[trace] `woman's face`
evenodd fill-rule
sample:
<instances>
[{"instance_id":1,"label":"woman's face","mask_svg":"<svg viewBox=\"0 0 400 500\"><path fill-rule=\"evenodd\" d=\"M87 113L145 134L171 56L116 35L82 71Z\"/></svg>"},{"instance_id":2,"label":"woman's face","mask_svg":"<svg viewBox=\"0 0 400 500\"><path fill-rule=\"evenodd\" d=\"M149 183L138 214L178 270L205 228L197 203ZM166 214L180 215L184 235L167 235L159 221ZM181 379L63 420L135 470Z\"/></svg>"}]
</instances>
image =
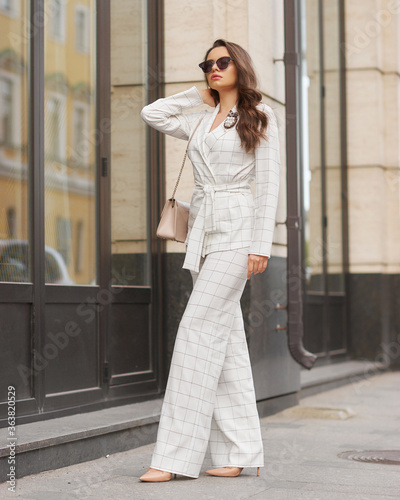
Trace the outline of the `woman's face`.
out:
<instances>
[{"instance_id":1,"label":"woman's face","mask_svg":"<svg viewBox=\"0 0 400 500\"><path fill-rule=\"evenodd\" d=\"M210 73L206 74L207 80L209 85L211 89L218 91L223 90L227 90L235 88L237 84L237 71L235 63L232 61L230 61L228 67L224 70L220 70L215 62ZM207 60L212 60L216 61L222 57L231 57L226 47L221 47L217 47L211 50L207 57Z\"/></svg>"}]
</instances>

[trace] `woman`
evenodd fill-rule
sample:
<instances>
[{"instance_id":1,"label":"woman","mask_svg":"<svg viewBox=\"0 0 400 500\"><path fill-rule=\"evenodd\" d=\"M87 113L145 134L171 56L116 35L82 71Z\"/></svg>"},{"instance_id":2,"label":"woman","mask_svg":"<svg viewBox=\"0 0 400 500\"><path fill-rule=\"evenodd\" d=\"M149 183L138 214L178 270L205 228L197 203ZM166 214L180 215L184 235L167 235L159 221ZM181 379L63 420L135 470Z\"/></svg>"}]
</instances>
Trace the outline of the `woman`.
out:
<instances>
[{"instance_id":1,"label":"woman","mask_svg":"<svg viewBox=\"0 0 400 500\"><path fill-rule=\"evenodd\" d=\"M193 280L193 289L178 329L160 420L157 438L150 468L140 479L144 481L157 482L170 480L173 473L198 478L209 442L212 462L218 468L205 472L215 476L237 476L247 467L263 467L263 446L240 300L246 281L251 275L265 271L271 250L278 196L280 159L277 123L272 109L261 101L261 93L256 90L257 82L250 56L240 45L217 39L200 65L204 72L208 88L200 91L195 87L167 98L162 98L143 108L141 115L145 122L159 131L187 140L195 130L188 152L193 165L195 185L190 207L186 254L183 268L190 270ZM204 103L215 108L213 112L185 112ZM249 184L256 178L256 195L254 201Z\"/></svg>"}]
</instances>

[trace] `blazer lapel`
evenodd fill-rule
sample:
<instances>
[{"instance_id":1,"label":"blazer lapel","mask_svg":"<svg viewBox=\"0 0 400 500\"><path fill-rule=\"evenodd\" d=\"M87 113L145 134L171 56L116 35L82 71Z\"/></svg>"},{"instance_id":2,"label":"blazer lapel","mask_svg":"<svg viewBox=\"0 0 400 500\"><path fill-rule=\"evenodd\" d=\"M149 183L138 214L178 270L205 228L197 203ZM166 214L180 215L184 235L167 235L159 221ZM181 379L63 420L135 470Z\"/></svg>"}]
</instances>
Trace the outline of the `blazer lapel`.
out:
<instances>
[{"instance_id":1,"label":"blazer lapel","mask_svg":"<svg viewBox=\"0 0 400 500\"><path fill-rule=\"evenodd\" d=\"M204 118L199 126L199 128L194 138L197 142L198 150L200 153L203 161L213 176L215 177L210 165L208 157L209 155L209 148L206 142L206 138L211 127L218 112L220 104L218 104L214 111Z\"/></svg>"},{"instance_id":2,"label":"blazer lapel","mask_svg":"<svg viewBox=\"0 0 400 500\"><path fill-rule=\"evenodd\" d=\"M215 143L230 130L234 130L234 128L230 129L226 129L222 123L210 133L208 133L220 109L220 104L218 103L213 112L203 119L196 134L198 149L204 162L214 179L216 178L211 166L209 159L210 150L214 147ZM232 109L232 111L236 111L236 104Z\"/></svg>"},{"instance_id":3,"label":"blazer lapel","mask_svg":"<svg viewBox=\"0 0 400 500\"><path fill-rule=\"evenodd\" d=\"M201 142L200 146L202 155L207 159L208 158L209 150L206 140L207 139L209 135L209 131L214 121L219 110L220 105L218 104L215 108L213 112L209 115L208 119L202 120L205 122L203 127L202 128L201 133L199 133L199 140L201 140Z\"/></svg>"},{"instance_id":4,"label":"blazer lapel","mask_svg":"<svg viewBox=\"0 0 400 500\"><path fill-rule=\"evenodd\" d=\"M207 156L212 148L213 148L216 142L222 137L230 130L234 130L234 127L228 129L224 127L224 122L223 122L209 134L207 135L207 139L205 142L207 149L208 149ZM210 129L213 122L217 113L215 113L212 121L209 126L208 130ZM232 109L233 112L237 111L236 110L236 104ZM220 105L218 105L218 111Z\"/></svg>"}]
</instances>

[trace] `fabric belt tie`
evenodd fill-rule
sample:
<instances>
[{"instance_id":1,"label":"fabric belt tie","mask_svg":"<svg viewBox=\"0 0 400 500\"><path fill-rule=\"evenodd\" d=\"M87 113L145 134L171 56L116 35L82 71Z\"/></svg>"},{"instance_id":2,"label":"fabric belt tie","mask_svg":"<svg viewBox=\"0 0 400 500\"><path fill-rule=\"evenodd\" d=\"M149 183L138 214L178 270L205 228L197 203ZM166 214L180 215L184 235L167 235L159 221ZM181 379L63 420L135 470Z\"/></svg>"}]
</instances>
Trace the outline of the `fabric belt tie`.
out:
<instances>
[{"instance_id":1,"label":"fabric belt tie","mask_svg":"<svg viewBox=\"0 0 400 500\"><path fill-rule=\"evenodd\" d=\"M217 217L215 209L215 192L242 193L247 193L251 192L250 184L246 181L240 181L235 183L214 185L195 183L195 190L202 190L204 195L196 218L193 224L189 237L185 259L183 268L199 272L200 259L205 256L205 251L203 247L204 239L206 234L217 231Z\"/></svg>"}]
</instances>

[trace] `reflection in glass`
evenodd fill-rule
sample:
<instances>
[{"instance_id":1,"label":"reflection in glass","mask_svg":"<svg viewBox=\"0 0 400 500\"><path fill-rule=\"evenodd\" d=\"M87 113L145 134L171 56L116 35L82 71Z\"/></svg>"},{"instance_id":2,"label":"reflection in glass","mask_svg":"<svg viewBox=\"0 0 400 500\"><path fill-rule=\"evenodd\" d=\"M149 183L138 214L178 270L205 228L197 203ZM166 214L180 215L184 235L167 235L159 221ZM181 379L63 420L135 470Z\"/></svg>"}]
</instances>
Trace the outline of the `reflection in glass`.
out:
<instances>
[{"instance_id":1,"label":"reflection in glass","mask_svg":"<svg viewBox=\"0 0 400 500\"><path fill-rule=\"evenodd\" d=\"M142 0L133 0L129 2L111 2L111 82L112 86L111 105L112 130L111 145L112 152L111 203L111 239L112 261L112 277L114 285L149 285L149 279L147 204L146 129L139 112L146 103L146 83L147 65L146 54L147 50L146 35L146 2ZM131 57L126 59L126 46L131 47ZM119 35L122 28L126 36Z\"/></svg>"},{"instance_id":2,"label":"reflection in glass","mask_svg":"<svg viewBox=\"0 0 400 500\"><path fill-rule=\"evenodd\" d=\"M320 92L321 86L319 38L318 0L302 0L302 35L301 46L302 68L302 93L301 97L303 110L302 117L302 130L303 142L302 146L304 218L305 260L304 266L306 275L305 284L306 291L324 291L323 268L322 203L321 154L321 97Z\"/></svg>"},{"instance_id":3,"label":"reflection in glass","mask_svg":"<svg viewBox=\"0 0 400 500\"><path fill-rule=\"evenodd\" d=\"M29 62L29 38L26 34L26 27L29 14L28 9L29 2L1 1L0 6L0 281L7 282L29 282L31 278L29 257L28 194L27 174L28 170L28 84Z\"/></svg>"},{"instance_id":4,"label":"reflection in glass","mask_svg":"<svg viewBox=\"0 0 400 500\"><path fill-rule=\"evenodd\" d=\"M303 119L302 127L303 141L303 193L305 218L306 290L310 292L322 292L325 288L323 265L325 260L328 274L327 283L329 292L344 292L343 263L341 179L340 108L340 84L339 1L302 0L303 15L302 42L302 91ZM325 186L322 185L321 122L321 101L324 105L325 148L324 159ZM321 95L321 78L320 45L323 41L324 82L324 96ZM324 250L323 239L323 224L326 224L326 245ZM319 17L322 11L323 40L320 39L321 33ZM325 196L326 218L323 217L322 197Z\"/></svg>"},{"instance_id":5,"label":"reflection in glass","mask_svg":"<svg viewBox=\"0 0 400 500\"><path fill-rule=\"evenodd\" d=\"M339 5L337 0L324 0L323 5L324 47L324 66L326 129L326 150L325 154L326 172L326 204L327 226L327 246L326 250L328 279L328 286L329 292L344 292L343 260L342 251L343 244L342 240L341 155L340 118L341 114L340 99L340 80Z\"/></svg>"},{"instance_id":6,"label":"reflection in glass","mask_svg":"<svg viewBox=\"0 0 400 500\"><path fill-rule=\"evenodd\" d=\"M96 112L96 84L95 47L96 33L95 24L96 0L48 0L45 9L47 13L45 29L45 220L46 265L45 272L46 283L96 284L96 232L95 228L96 136L95 124Z\"/></svg>"}]
</instances>

